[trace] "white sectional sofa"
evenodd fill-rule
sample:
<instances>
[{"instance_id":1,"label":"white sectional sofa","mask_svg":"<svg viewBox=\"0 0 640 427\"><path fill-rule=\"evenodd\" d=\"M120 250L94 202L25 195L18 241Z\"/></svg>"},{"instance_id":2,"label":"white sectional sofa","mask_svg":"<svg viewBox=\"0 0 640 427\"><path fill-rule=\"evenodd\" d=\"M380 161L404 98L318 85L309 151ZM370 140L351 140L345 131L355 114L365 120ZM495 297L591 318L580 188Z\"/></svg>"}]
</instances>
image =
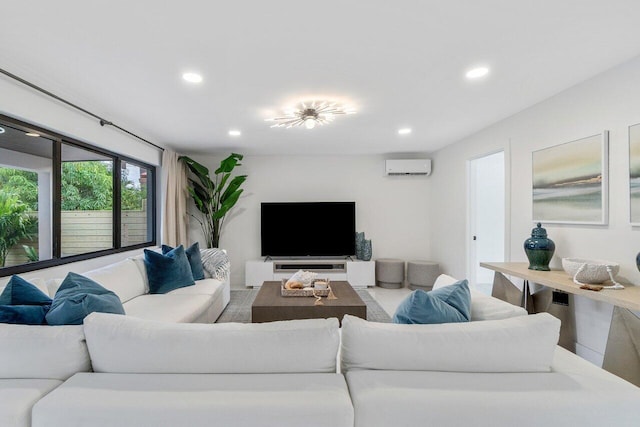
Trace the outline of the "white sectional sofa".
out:
<instances>
[{"instance_id":1,"label":"white sectional sofa","mask_svg":"<svg viewBox=\"0 0 640 427\"><path fill-rule=\"evenodd\" d=\"M252 324L192 324L161 322L129 316L95 313L86 318L83 326L53 327L0 325L0 427L115 426L232 426L247 427L270 426L350 427L403 426L568 426L637 426L640 419L640 389L556 346L560 321L547 314L527 316L525 311L472 291L472 322L435 325L408 325L380 324L347 316L340 331L336 318ZM436 284L441 287L454 280L443 276Z\"/></svg>"},{"instance_id":2,"label":"white sectional sofa","mask_svg":"<svg viewBox=\"0 0 640 427\"><path fill-rule=\"evenodd\" d=\"M559 321L547 313L493 321L437 325L411 325L377 324L349 316L342 320L342 362L355 412L355 427L399 427L420 425L445 427L470 426L504 427L551 426L638 426L640 422L640 389L557 346Z\"/></svg>"},{"instance_id":3,"label":"white sectional sofa","mask_svg":"<svg viewBox=\"0 0 640 427\"><path fill-rule=\"evenodd\" d=\"M151 320L185 323L213 323L219 316L230 301L230 283L211 278L196 281L195 285L177 289L165 294L149 294L149 286L142 254L98 269L79 273L90 278L118 295L122 303L126 314L134 317ZM62 282L63 278L48 280L48 293L52 298Z\"/></svg>"},{"instance_id":4,"label":"white sectional sofa","mask_svg":"<svg viewBox=\"0 0 640 427\"><path fill-rule=\"evenodd\" d=\"M200 426L353 427L353 409L344 377L336 372L336 357L340 339L337 319L320 319L254 324L183 325L153 322L115 315L94 313L85 319L85 334L95 373L78 373L35 404L33 411L33 427L117 426L122 427Z\"/></svg>"},{"instance_id":5,"label":"white sectional sofa","mask_svg":"<svg viewBox=\"0 0 640 427\"><path fill-rule=\"evenodd\" d=\"M0 324L0 427L31 427L31 413L34 404L77 372L91 372L91 364L82 326L33 326Z\"/></svg>"},{"instance_id":6,"label":"white sectional sofa","mask_svg":"<svg viewBox=\"0 0 640 427\"><path fill-rule=\"evenodd\" d=\"M37 401L77 372L88 372L92 370L82 326L29 326L0 324L0 427L27 427L31 425L31 408ZM128 316L151 320L182 323L214 323L230 301L230 282L209 278L196 281L195 285L177 289L166 294L150 295L143 254L93 270L79 273L92 279L118 295ZM36 278L28 280L53 298L64 278L46 280Z\"/></svg>"}]
</instances>

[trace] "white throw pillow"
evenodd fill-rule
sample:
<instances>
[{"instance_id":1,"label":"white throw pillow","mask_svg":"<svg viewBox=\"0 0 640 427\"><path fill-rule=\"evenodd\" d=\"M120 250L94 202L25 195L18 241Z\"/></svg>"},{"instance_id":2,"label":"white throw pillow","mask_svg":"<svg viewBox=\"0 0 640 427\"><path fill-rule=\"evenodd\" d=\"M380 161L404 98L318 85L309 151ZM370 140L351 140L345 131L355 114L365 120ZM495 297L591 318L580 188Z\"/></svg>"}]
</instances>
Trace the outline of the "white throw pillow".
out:
<instances>
[{"instance_id":1,"label":"white throw pillow","mask_svg":"<svg viewBox=\"0 0 640 427\"><path fill-rule=\"evenodd\" d=\"M82 326L37 326L0 324L0 378L32 378L65 380L78 372L87 372L91 370L91 365L84 337Z\"/></svg>"},{"instance_id":2,"label":"white throw pillow","mask_svg":"<svg viewBox=\"0 0 640 427\"><path fill-rule=\"evenodd\" d=\"M401 370L467 372L549 372L559 335L560 321L546 312L534 315L479 322L420 325L389 324L369 322L353 316L345 316L342 323L342 337L341 358L343 371L357 369Z\"/></svg>"},{"instance_id":3,"label":"white throw pillow","mask_svg":"<svg viewBox=\"0 0 640 427\"><path fill-rule=\"evenodd\" d=\"M145 281L138 267L134 261L130 259L125 260L108 265L104 267L86 272L81 274L95 281L107 289L113 291L120 299L122 304L138 296L145 294Z\"/></svg>"},{"instance_id":4,"label":"white throw pillow","mask_svg":"<svg viewBox=\"0 0 640 427\"><path fill-rule=\"evenodd\" d=\"M528 312L523 308L481 293L477 291L471 291L471 321L497 320L520 316L527 316Z\"/></svg>"},{"instance_id":5,"label":"white throw pillow","mask_svg":"<svg viewBox=\"0 0 640 427\"><path fill-rule=\"evenodd\" d=\"M512 317L528 315L528 313L524 308L514 305L471 289L471 321L490 320L498 320ZM457 283L458 280L442 273L436 280L433 287L434 290Z\"/></svg>"},{"instance_id":6,"label":"white throw pillow","mask_svg":"<svg viewBox=\"0 0 640 427\"><path fill-rule=\"evenodd\" d=\"M440 274L436 279L433 286L432 290L434 290L447 286L451 285L457 282L459 280L445 274Z\"/></svg>"},{"instance_id":7,"label":"white throw pillow","mask_svg":"<svg viewBox=\"0 0 640 427\"><path fill-rule=\"evenodd\" d=\"M84 328L94 371L106 373L293 373L336 372L336 357L339 344L338 319L315 319L253 324L226 323L220 324L181 324L143 320L132 317L100 313L93 313L84 319Z\"/></svg>"}]
</instances>

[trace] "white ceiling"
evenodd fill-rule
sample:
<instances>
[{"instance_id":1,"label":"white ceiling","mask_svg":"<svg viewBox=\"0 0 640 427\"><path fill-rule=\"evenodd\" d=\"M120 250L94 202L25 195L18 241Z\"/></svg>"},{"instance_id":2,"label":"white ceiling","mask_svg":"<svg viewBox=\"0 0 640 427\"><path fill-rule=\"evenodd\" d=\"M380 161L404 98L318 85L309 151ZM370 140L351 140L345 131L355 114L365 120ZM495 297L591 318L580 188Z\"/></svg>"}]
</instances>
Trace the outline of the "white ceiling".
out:
<instances>
[{"instance_id":1,"label":"white ceiling","mask_svg":"<svg viewBox=\"0 0 640 427\"><path fill-rule=\"evenodd\" d=\"M640 0L377 0L271 1L139 0L39 0L29 1L3 0L0 29L0 66L159 144L172 146L183 152L215 153L233 150L248 154L343 154L429 152L445 146L640 54ZM300 97L334 97L350 101L359 114L338 117L334 123L320 128L271 129L264 119ZM464 71L476 64L487 64L493 71L485 80L472 82L464 80ZM188 85L180 76L191 69L202 73L205 81L199 86ZM399 127L412 127L412 135L398 136ZM242 136L234 139L226 133L231 129L241 129Z\"/></svg>"}]
</instances>

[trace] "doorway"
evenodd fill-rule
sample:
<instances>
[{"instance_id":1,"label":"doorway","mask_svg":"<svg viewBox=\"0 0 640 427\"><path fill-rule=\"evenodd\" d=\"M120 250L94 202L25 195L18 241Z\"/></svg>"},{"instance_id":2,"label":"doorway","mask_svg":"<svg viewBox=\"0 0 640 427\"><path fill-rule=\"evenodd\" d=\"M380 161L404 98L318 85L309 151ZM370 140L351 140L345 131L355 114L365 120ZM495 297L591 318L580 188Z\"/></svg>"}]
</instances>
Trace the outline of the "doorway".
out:
<instances>
[{"instance_id":1,"label":"doorway","mask_svg":"<svg viewBox=\"0 0 640 427\"><path fill-rule=\"evenodd\" d=\"M493 279L493 272L479 266L479 262L505 262L505 201L505 155L503 150L492 154L470 160L468 164L469 211L468 260L468 277L471 286L484 293L491 295Z\"/></svg>"}]
</instances>

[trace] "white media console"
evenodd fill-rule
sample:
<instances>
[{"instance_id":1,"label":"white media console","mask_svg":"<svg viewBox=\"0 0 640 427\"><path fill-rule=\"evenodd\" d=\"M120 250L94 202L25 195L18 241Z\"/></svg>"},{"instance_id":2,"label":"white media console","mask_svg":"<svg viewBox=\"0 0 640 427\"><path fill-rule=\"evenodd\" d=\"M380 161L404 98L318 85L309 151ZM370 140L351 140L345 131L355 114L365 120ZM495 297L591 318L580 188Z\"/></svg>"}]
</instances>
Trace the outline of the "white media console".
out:
<instances>
[{"instance_id":1,"label":"white media console","mask_svg":"<svg viewBox=\"0 0 640 427\"><path fill-rule=\"evenodd\" d=\"M264 281L276 281L290 278L296 271L301 270L317 272L320 277L325 277L335 281L347 281L354 287L364 287L375 286L375 265L374 261L318 259L281 259L267 260L262 259L258 260L245 261L245 279L247 287L260 287Z\"/></svg>"}]
</instances>

